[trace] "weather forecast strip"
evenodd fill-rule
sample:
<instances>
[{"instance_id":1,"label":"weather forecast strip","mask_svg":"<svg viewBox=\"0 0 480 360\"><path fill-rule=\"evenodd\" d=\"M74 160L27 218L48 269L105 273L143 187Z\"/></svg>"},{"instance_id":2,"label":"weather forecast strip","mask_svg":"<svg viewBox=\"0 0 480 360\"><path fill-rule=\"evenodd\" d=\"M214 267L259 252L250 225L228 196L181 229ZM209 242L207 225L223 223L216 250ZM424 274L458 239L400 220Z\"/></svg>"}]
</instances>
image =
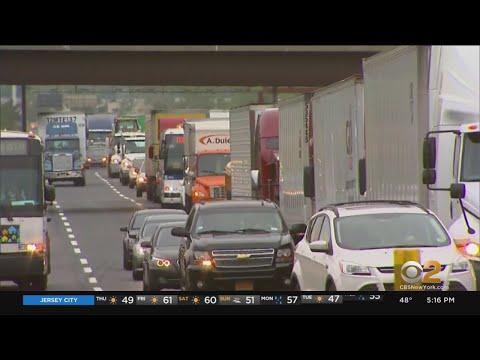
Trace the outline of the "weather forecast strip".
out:
<instances>
[{"instance_id":1,"label":"weather forecast strip","mask_svg":"<svg viewBox=\"0 0 480 360\"><path fill-rule=\"evenodd\" d=\"M209 305L228 305L232 306L241 305L249 306L254 305L296 305L329 304L341 304L345 302L360 302L383 301L383 295L372 295L364 294L360 295L318 294L302 294L275 294L271 295L249 294L202 295L192 294L182 294L140 295L132 294L88 295L23 295L23 306L65 305L70 306L85 306L100 305L109 306L156 305L160 306Z\"/></svg>"}]
</instances>

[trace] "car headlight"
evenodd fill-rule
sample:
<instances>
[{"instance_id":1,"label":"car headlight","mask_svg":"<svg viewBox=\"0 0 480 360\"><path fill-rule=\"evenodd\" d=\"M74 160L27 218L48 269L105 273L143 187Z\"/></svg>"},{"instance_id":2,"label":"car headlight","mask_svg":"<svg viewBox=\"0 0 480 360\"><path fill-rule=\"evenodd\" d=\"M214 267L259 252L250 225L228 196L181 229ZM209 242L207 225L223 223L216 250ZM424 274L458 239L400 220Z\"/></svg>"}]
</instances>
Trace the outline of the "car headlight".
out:
<instances>
[{"instance_id":1,"label":"car headlight","mask_svg":"<svg viewBox=\"0 0 480 360\"><path fill-rule=\"evenodd\" d=\"M346 262L341 262L340 264L342 273L350 275L370 275L371 273L368 266L364 266L352 263Z\"/></svg>"},{"instance_id":2,"label":"car headlight","mask_svg":"<svg viewBox=\"0 0 480 360\"><path fill-rule=\"evenodd\" d=\"M137 246L137 252L140 254L145 254L145 252L144 248L138 245Z\"/></svg>"},{"instance_id":3,"label":"car headlight","mask_svg":"<svg viewBox=\"0 0 480 360\"><path fill-rule=\"evenodd\" d=\"M111 162L113 164L117 164L120 162L116 159L112 159Z\"/></svg>"},{"instance_id":4,"label":"car headlight","mask_svg":"<svg viewBox=\"0 0 480 360\"><path fill-rule=\"evenodd\" d=\"M461 260L452 265L452 272L462 272L467 271L470 269L470 265L468 261L466 260Z\"/></svg>"},{"instance_id":5,"label":"car headlight","mask_svg":"<svg viewBox=\"0 0 480 360\"><path fill-rule=\"evenodd\" d=\"M204 197L205 197L205 193L200 191L195 191L194 194L195 197L201 197L199 198Z\"/></svg>"},{"instance_id":6,"label":"car headlight","mask_svg":"<svg viewBox=\"0 0 480 360\"><path fill-rule=\"evenodd\" d=\"M209 260L210 258L208 251L194 251L193 255L196 260Z\"/></svg>"},{"instance_id":7,"label":"car headlight","mask_svg":"<svg viewBox=\"0 0 480 360\"><path fill-rule=\"evenodd\" d=\"M284 248L281 248L277 250L277 262L289 262L293 261L293 251L288 247Z\"/></svg>"}]
</instances>

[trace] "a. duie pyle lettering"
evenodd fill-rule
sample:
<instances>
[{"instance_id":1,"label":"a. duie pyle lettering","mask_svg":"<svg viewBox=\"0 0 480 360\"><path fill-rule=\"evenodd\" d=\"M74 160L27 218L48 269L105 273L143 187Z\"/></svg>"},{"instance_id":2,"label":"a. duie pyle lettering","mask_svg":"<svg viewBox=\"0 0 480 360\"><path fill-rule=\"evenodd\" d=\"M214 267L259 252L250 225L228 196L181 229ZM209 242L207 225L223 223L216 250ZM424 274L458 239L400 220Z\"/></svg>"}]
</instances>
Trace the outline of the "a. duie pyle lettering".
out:
<instances>
[{"instance_id":1,"label":"a. duie pyle lettering","mask_svg":"<svg viewBox=\"0 0 480 360\"><path fill-rule=\"evenodd\" d=\"M205 142L207 144L225 144L230 143L230 138L207 138Z\"/></svg>"}]
</instances>

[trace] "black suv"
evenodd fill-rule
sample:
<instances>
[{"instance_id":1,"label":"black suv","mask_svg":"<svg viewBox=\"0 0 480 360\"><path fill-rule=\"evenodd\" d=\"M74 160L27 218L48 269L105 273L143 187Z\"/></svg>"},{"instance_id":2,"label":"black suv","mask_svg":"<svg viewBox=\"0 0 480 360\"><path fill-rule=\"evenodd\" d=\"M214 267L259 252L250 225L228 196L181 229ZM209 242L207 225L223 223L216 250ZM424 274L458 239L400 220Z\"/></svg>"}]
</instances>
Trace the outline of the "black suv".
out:
<instances>
[{"instance_id":1,"label":"black suv","mask_svg":"<svg viewBox=\"0 0 480 360\"><path fill-rule=\"evenodd\" d=\"M186 223L186 227L176 227L171 230L171 234L181 238L179 253L181 287L185 290L215 290L227 288L238 290L276 290L289 288L294 256L294 242L285 222L276 204L270 201L256 200L227 200L219 202L198 203L192 208Z\"/></svg>"}]
</instances>

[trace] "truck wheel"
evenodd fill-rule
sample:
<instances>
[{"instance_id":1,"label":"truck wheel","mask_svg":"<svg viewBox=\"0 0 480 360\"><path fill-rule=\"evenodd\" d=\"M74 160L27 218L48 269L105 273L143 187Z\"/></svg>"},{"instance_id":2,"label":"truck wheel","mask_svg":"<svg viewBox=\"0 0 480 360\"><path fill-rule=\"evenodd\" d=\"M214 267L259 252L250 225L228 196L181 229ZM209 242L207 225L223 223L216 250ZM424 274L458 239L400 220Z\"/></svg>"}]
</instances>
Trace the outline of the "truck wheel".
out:
<instances>
[{"instance_id":1,"label":"truck wheel","mask_svg":"<svg viewBox=\"0 0 480 360\"><path fill-rule=\"evenodd\" d=\"M138 189L136 191L136 197L141 198L142 196L142 191Z\"/></svg>"}]
</instances>

